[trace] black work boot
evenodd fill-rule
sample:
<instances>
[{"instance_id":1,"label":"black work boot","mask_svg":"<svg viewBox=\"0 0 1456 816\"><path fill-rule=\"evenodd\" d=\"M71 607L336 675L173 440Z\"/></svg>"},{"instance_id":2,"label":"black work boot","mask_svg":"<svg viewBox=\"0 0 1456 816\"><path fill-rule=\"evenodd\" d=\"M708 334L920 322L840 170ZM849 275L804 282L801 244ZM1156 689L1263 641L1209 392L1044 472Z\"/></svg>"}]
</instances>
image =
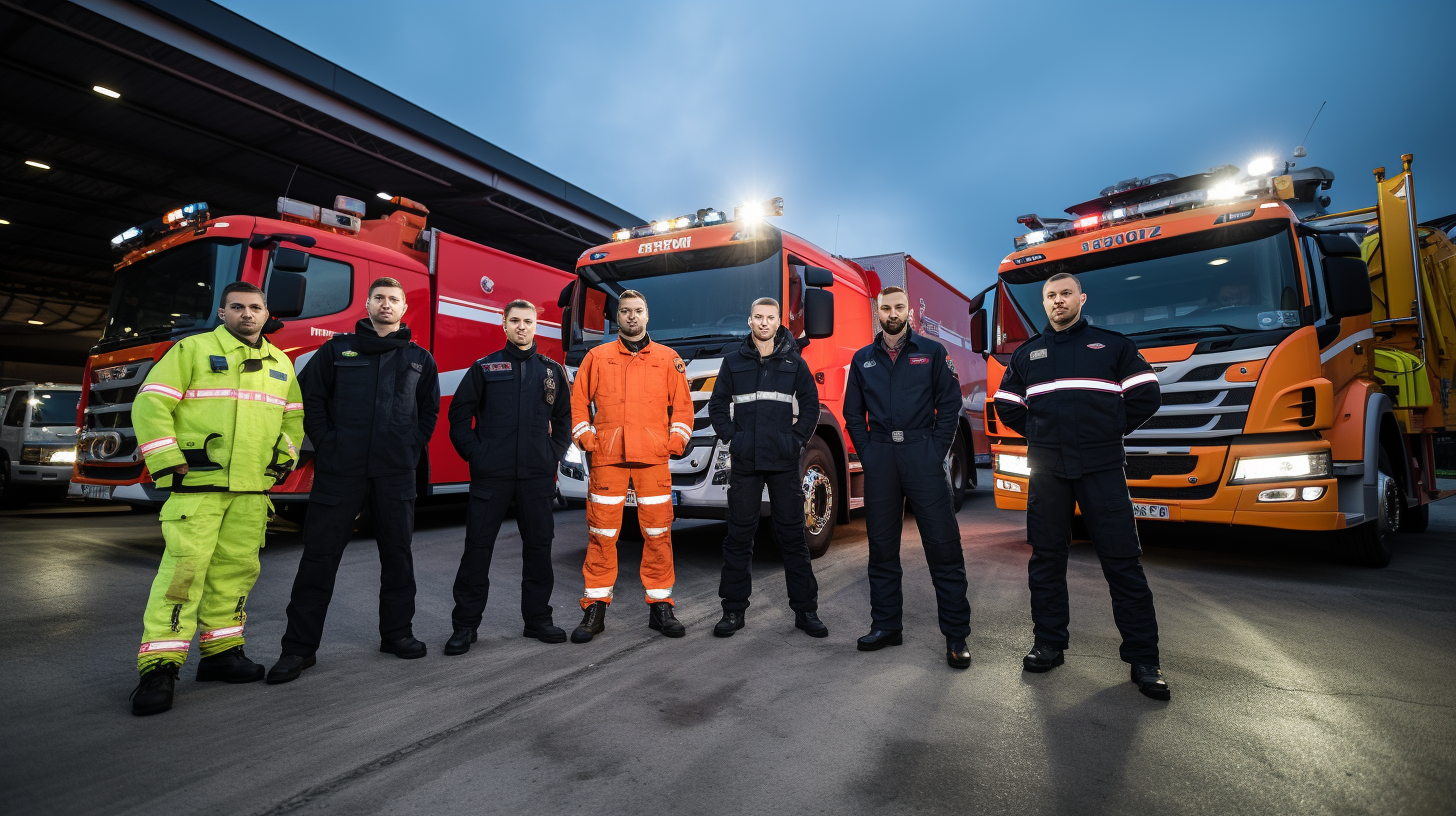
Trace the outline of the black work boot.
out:
<instances>
[{"instance_id":1,"label":"black work boot","mask_svg":"<svg viewBox=\"0 0 1456 816\"><path fill-rule=\"evenodd\" d=\"M649 604L649 628L659 631L667 637L677 638L685 636L685 626L675 618L672 604L664 601Z\"/></svg>"},{"instance_id":2,"label":"black work boot","mask_svg":"<svg viewBox=\"0 0 1456 816\"><path fill-rule=\"evenodd\" d=\"M130 696L134 715L142 716L164 712L172 708L176 680L181 664L169 661L158 661L151 664L141 674L139 683Z\"/></svg>"},{"instance_id":3,"label":"black work boot","mask_svg":"<svg viewBox=\"0 0 1456 816\"><path fill-rule=\"evenodd\" d=\"M567 634L562 628L555 626L551 620L538 623L527 623L523 629L523 637L536 639L544 643L561 643L567 641Z\"/></svg>"},{"instance_id":4,"label":"black work boot","mask_svg":"<svg viewBox=\"0 0 1456 816\"><path fill-rule=\"evenodd\" d=\"M730 637L738 630L743 628L745 624L744 612L739 610L725 610L721 619L713 628L713 634L718 637Z\"/></svg>"},{"instance_id":5,"label":"black work boot","mask_svg":"<svg viewBox=\"0 0 1456 816\"><path fill-rule=\"evenodd\" d=\"M1158 665L1134 664L1131 667L1131 680L1142 694L1155 700L1170 701L1170 691Z\"/></svg>"},{"instance_id":6,"label":"black work boot","mask_svg":"<svg viewBox=\"0 0 1456 816\"><path fill-rule=\"evenodd\" d=\"M263 679L265 674L264 666L248 659L240 645L203 658L199 662L196 678L199 682L222 681L232 684L250 683Z\"/></svg>"},{"instance_id":7,"label":"black work boot","mask_svg":"<svg viewBox=\"0 0 1456 816\"><path fill-rule=\"evenodd\" d=\"M267 684L279 684L289 682L298 678L304 670L316 665L316 656L312 655L307 656L287 654L283 654L268 672L266 678Z\"/></svg>"},{"instance_id":8,"label":"black work boot","mask_svg":"<svg viewBox=\"0 0 1456 816\"><path fill-rule=\"evenodd\" d=\"M596 635L604 631L604 619L608 604L603 601L595 601L585 608L582 621L571 634L570 639L573 643L587 643Z\"/></svg>"},{"instance_id":9,"label":"black work boot","mask_svg":"<svg viewBox=\"0 0 1456 816\"><path fill-rule=\"evenodd\" d=\"M968 669L971 664L971 655L965 638L947 638L947 664L951 667L957 669Z\"/></svg>"},{"instance_id":10,"label":"black work boot","mask_svg":"<svg viewBox=\"0 0 1456 816\"><path fill-rule=\"evenodd\" d=\"M901 630L884 630L876 628L857 640L857 650L862 651L875 651L888 646L903 645L903 636Z\"/></svg>"},{"instance_id":11,"label":"black work boot","mask_svg":"<svg viewBox=\"0 0 1456 816\"><path fill-rule=\"evenodd\" d=\"M1023 667L1025 671L1036 673L1047 672L1064 663L1064 651L1042 644L1035 644L1030 651L1023 659Z\"/></svg>"},{"instance_id":12,"label":"black work boot","mask_svg":"<svg viewBox=\"0 0 1456 816\"><path fill-rule=\"evenodd\" d=\"M816 612L797 612L795 618L795 626L810 636L817 638L826 638L829 633L827 626L818 618Z\"/></svg>"},{"instance_id":13,"label":"black work boot","mask_svg":"<svg viewBox=\"0 0 1456 816\"><path fill-rule=\"evenodd\" d=\"M380 650L382 652L393 654L402 659L416 659L425 657L427 653L427 645L410 634L403 637L391 640L382 640Z\"/></svg>"},{"instance_id":14,"label":"black work boot","mask_svg":"<svg viewBox=\"0 0 1456 816\"><path fill-rule=\"evenodd\" d=\"M451 656L464 654L469 651L471 644L477 641L477 628L456 627L444 647L444 655Z\"/></svg>"}]
</instances>

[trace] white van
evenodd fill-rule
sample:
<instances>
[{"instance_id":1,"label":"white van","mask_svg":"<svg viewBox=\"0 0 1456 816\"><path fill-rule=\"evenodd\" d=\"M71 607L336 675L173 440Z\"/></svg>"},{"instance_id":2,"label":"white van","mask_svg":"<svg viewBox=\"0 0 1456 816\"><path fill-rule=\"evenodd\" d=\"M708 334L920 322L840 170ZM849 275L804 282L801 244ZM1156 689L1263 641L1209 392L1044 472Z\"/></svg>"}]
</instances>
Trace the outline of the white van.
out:
<instances>
[{"instance_id":1,"label":"white van","mask_svg":"<svg viewBox=\"0 0 1456 816\"><path fill-rule=\"evenodd\" d=\"M64 496L71 478L78 438L76 423L77 406L81 395L80 385L45 383L29 383L0 389L0 502L14 501L21 489L34 493L36 488Z\"/></svg>"}]
</instances>

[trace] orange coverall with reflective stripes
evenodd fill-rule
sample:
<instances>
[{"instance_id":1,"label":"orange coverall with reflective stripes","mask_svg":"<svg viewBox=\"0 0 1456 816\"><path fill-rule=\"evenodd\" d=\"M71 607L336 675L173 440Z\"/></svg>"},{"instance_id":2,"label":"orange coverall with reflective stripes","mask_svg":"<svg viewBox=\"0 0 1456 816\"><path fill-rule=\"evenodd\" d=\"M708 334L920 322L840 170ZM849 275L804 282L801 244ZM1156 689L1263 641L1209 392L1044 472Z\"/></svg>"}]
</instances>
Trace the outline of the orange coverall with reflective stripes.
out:
<instances>
[{"instance_id":1,"label":"orange coverall with reflective stripes","mask_svg":"<svg viewBox=\"0 0 1456 816\"><path fill-rule=\"evenodd\" d=\"M641 571L647 603L672 602L674 575L671 542L672 507L669 457L683 453L691 438L694 411L682 359L670 348L651 342L634 354L620 340L592 348L583 359L572 387L573 439L581 449L591 454L587 512L589 543L584 569L585 591L580 603L584 609L595 601L611 602L618 569L616 549L629 482L635 494L644 543Z\"/></svg>"}]
</instances>

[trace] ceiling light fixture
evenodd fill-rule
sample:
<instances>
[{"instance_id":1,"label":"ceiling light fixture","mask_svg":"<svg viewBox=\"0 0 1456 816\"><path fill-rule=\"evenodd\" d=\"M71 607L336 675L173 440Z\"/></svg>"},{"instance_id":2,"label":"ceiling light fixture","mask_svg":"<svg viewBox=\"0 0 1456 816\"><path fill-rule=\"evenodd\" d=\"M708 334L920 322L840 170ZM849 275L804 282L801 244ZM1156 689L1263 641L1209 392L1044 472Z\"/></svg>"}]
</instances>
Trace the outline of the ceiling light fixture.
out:
<instances>
[{"instance_id":1,"label":"ceiling light fixture","mask_svg":"<svg viewBox=\"0 0 1456 816\"><path fill-rule=\"evenodd\" d=\"M33 160L25 160L25 164L32 167L43 170L50 170L52 166L41 162Z\"/></svg>"},{"instance_id":2,"label":"ceiling light fixture","mask_svg":"<svg viewBox=\"0 0 1456 816\"><path fill-rule=\"evenodd\" d=\"M100 85L93 85L93 91L104 96L114 99L119 99L120 95L118 92Z\"/></svg>"}]
</instances>

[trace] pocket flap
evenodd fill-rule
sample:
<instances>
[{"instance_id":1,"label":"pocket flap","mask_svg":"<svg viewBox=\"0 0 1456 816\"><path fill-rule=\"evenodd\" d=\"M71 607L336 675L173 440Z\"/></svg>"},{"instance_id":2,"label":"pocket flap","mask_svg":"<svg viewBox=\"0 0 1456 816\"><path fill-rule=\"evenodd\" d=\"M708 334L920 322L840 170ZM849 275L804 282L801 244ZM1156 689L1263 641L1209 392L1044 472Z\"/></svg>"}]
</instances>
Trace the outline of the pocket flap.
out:
<instances>
[{"instance_id":1,"label":"pocket flap","mask_svg":"<svg viewBox=\"0 0 1456 816\"><path fill-rule=\"evenodd\" d=\"M173 494L164 504L159 514L159 521L174 521L183 520L196 515L199 506L205 497L199 494Z\"/></svg>"}]
</instances>

